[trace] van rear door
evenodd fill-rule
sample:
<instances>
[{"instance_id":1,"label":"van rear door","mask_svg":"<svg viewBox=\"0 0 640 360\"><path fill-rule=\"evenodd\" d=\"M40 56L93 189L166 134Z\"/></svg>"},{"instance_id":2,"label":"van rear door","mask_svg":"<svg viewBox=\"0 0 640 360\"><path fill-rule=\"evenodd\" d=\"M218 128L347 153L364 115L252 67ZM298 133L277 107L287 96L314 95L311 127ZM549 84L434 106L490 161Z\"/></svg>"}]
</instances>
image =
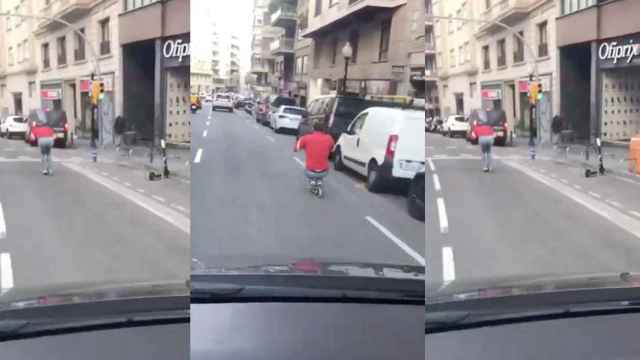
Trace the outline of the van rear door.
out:
<instances>
[{"instance_id":1,"label":"van rear door","mask_svg":"<svg viewBox=\"0 0 640 360\"><path fill-rule=\"evenodd\" d=\"M393 176L412 178L415 173L424 170L425 166L425 138L423 130L423 126L425 114L424 111L408 110L401 110L401 119L396 126L398 130L399 139L396 147L393 165Z\"/></svg>"}]
</instances>

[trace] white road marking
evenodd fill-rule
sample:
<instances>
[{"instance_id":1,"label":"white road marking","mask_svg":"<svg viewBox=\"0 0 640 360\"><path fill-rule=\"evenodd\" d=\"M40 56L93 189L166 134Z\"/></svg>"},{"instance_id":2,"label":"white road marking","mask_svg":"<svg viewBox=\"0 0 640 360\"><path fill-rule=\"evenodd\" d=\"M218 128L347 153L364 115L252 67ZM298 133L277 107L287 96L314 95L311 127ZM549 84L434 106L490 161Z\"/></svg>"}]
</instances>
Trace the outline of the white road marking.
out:
<instances>
[{"instance_id":1,"label":"white road marking","mask_svg":"<svg viewBox=\"0 0 640 360\"><path fill-rule=\"evenodd\" d=\"M560 181L566 184L570 183L569 182L568 180L564 179L560 179Z\"/></svg>"},{"instance_id":2,"label":"white road marking","mask_svg":"<svg viewBox=\"0 0 640 360\"><path fill-rule=\"evenodd\" d=\"M429 165L431 171L434 172L435 170L435 166L431 158L428 158L427 161Z\"/></svg>"},{"instance_id":3,"label":"white road marking","mask_svg":"<svg viewBox=\"0 0 640 360\"><path fill-rule=\"evenodd\" d=\"M140 188L136 189L136 191L141 193L145 193L145 190L144 190Z\"/></svg>"},{"instance_id":4,"label":"white road marking","mask_svg":"<svg viewBox=\"0 0 640 360\"><path fill-rule=\"evenodd\" d=\"M208 127L210 125L210 121L207 121L206 124Z\"/></svg>"},{"instance_id":5,"label":"white road marking","mask_svg":"<svg viewBox=\"0 0 640 360\"><path fill-rule=\"evenodd\" d=\"M471 154L465 153L461 153L460 156L465 157L473 157L473 155Z\"/></svg>"},{"instance_id":6,"label":"white road marking","mask_svg":"<svg viewBox=\"0 0 640 360\"><path fill-rule=\"evenodd\" d=\"M202 155L202 148L199 148L197 151L194 161L194 163L200 163Z\"/></svg>"},{"instance_id":7,"label":"white road marking","mask_svg":"<svg viewBox=\"0 0 640 360\"><path fill-rule=\"evenodd\" d=\"M640 218L640 212L635 211L632 210L628 212L635 216L639 218Z\"/></svg>"},{"instance_id":8,"label":"white road marking","mask_svg":"<svg viewBox=\"0 0 640 360\"><path fill-rule=\"evenodd\" d=\"M6 232L7 230L5 221L4 216L3 210L2 203L0 203L0 239L4 239L6 236Z\"/></svg>"},{"instance_id":9,"label":"white road marking","mask_svg":"<svg viewBox=\"0 0 640 360\"><path fill-rule=\"evenodd\" d=\"M303 161L298 158L294 156L293 159L297 162L303 167L305 167L305 165Z\"/></svg>"},{"instance_id":10,"label":"white road marking","mask_svg":"<svg viewBox=\"0 0 640 360\"><path fill-rule=\"evenodd\" d=\"M190 226L191 228L190 218L166 206L161 205L145 196L140 194L106 178L101 177L77 164L65 163L65 166L77 172L102 185L145 209L173 225L187 234L190 234Z\"/></svg>"},{"instance_id":11,"label":"white road marking","mask_svg":"<svg viewBox=\"0 0 640 360\"><path fill-rule=\"evenodd\" d=\"M123 184L128 187L131 187L132 185L130 183L126 182Z\"/></svg>"},{"instance_id":12,"label":"white road marking","mask_svg":"<svg viewBox=\"0 0 640 360\"><path fill-rule=\"evenodd\" d=\"M207 137L208 131L208 129L205 129L203 132L203 136L202 134L203 137Z\"/></svg>"},{"instance_id":13,"label":"white road marking","mask_svg":"<svg viewBox=\"0 0 640 360\"><path fill-rule=\"evenodd\" d=\"M574 188L578 190L580 190L583 188L579 185L573 185Z\"/></svg>"},{"instance_id":14,"label":"white road marking","mask_svg":"<svg viewBox=\"0 0 640 360\"><path fill-rule=\"evenodd\" d=\"M447 217L445 204L443 198L438 198L437 201L437 205L440 224L440 229L441 233L448 233L448 217Z\"/></svg>"},{"instance_id":15,"label":"white road marking","mask_svg":"<svg viewBox=\"0 0 640 360\"><path fill-rule=\"evenodd\" d=\"M387 229L371 217L366 215L365 219L368 221L404 251L421 265L425 266L426 263L424 258L410 247L398 238Z\"/></svg>"},{"instance_id":16,"label":"white road marking","mask_svg":"<svg viewBox=\"0 0 640 360\"><path fill-rule=\"evenodd\" d=\"M426 150L427 149L431 150L434 149L434 146L426 146Z\"/></svg>"},{"instance_id":17,"label":"white road marking","mask_svg":"<svg viewBox=\"0 0 640 360\"><path fill-rule=\"evenodd\" d=\"M268 135L266 135L266 138L272 142L275 142L275 139L272 137Z\"/></svg>"},{"instance_id":18,"label":"white road marking","mask_svg":"<svg viewBox=\"0 0 640 360\"><path fill-rule=\"evenodd\" d=\"M100 173L104 176L108 176L110 175L106 172L102 172Z\"/></svg>"},{"instance_id":19,"label":"white road marking","mask_svg":"<svg viewBox=\"0 0 640 360\"><path fill-rule=\"evenodd\" d=\"M447 149L456 149L456 146L446 146Z\"/></svg>"},{"instance_id":20,"label":"white road marking","mask_svg":"<svg viewBox=\"0 0 640 360\"><path fill-rule=\"evenodd\" d=\"M441 186L439 180L439 178L437 174L433 174L433 182L435 191L439 191L441 190Z\"/></svg>"},{"instance_id":21,"label":"white road marking","mask_svg":"<svg viewBox=\"0 0 640 360\"><path fill-rule=\"evenodd\" d=\"M618 208L622 208L622 205L619 203L615 201L611 200L606 200L606 202Z\"/></svg>"},{"instance_id":22,"label":"white road marking","mask_svg":"<svg viewBox=\"0 0 640 360\"><path fill-rule=\"evenodd\" d=\"M443 287L455 280L455 264L454 260L453 251L451 247L443 247L442 250L443 274Z\"/></svg>"},{"instance_id":23,"label":"white road marking","mask_svg":"<svg viewBox=\"0 0 640 360\"><path fill-rule=\"evenodd\" d=\"M13 288L14 284L13 271L12 267L12 263L10 254L5 252L6 253L0 253L0 293L3 293Z\"/></svg>"},{"instance_id":24,"label":"white road marking","mask_svg":"<svg viewBox=\"0 0 640 360\"><path fill-rule=\"evenodd\" d=\"M636 237L640 238L640 220L637 220L615 208L575 190L571 187L558 182L553 181L532 171L516 162L507 161L506 164L528 175L534 179L542 183L564 195L588 209L613 223Z\"/></svg>"},{"instance_id":25,"label":"white road marking","mask_svg":"<svg viewBox=\"0 0 640 360\"><path fill-rule=\"evenodd\" d=\"M601 198L601 195L598 194L593 192L588 192L589 194L596 198Z\"/></svg>"},{"instance_id":26,"label":"white road marking","mask_svg":"<svg viewBox=\"0 0 640 360\"><path fill-rule=\"evenodd\" d=\"M170 206L179 210L184 211L182 212L187 212L186 208L185 208L182 206L175 204L171 204Z\"/></svg>"},{"instance_id":27,"label":"white road marking","mask_svg":"<svg viewBox=\"0 0 640 360\"><path fill-rule=\"evenodd\" d=\"M634 184L639 185L640 185L640 184L635 181L632 180L621 176L615 176L613 177L623 181Z\"/></svg>"},{"instance_id":28,"label":"white road marking","mask_svg":"<svg viewBox=\"0 0 640 360\"><path fill-rule=\"evenodd\" d=\"M161 202L166 202L166 199L162 197L155 195L152 194L151 197Z\"/></svg>"}]
</instances>

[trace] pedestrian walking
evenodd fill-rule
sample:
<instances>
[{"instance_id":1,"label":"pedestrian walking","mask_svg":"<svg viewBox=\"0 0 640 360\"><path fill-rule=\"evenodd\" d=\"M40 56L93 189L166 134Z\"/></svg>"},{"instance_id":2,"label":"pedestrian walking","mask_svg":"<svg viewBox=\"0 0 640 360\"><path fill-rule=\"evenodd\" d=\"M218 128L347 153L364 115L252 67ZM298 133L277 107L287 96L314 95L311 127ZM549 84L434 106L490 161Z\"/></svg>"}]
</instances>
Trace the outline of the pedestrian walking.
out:
<instances>
[{"instance_id":1,"label":"pedestrian walking","mask_svg":"<svg viewBox=\"0 0 640 360\"><path fill-rule=\"evenodd\" d=\"M121 147L123 135L125 130L124 118L121 116L117 116L114 123L114 128L116 151L119 151L120 147Z\"/></svg>"},{"instance_id":2,"label":"pedestrian walking","mask_svg":"<svg viewBox=\"0 0 640 360\"><path fill-rule=\"evenodd\" d=\"M54 143L55 133L53 129L46 125L44 126L38 126L38 136L37 140L41 155L42 171L42 175L53 175L52 162L52 150Z\"/></svg>"},{"instance_id":3,"label":"pedestrian walking","mask_svg":"<svg viewBox=\"0 0 640 360\"><path fill-rule=\"evenodd\" d=\"M481 158L482 167L484 172L488 172L492 171L492 148L494 141L495 137L495 133L493 127L486 121L480 121L476 127L475 132L478 137L478 142L480 146L482 154L482 160Z\"/></svg>"},{"instance_id":4,"label":"pedestrian walking","mask_svg":"<svg viewBox=\"0 0 640 360\"><path fill-rule=\"evenodd\" d=\"M552 132L552 142L554 145L554 147L558 147L557 146L560 141L560 137L562 130L562 124L563 126L562 120L560 115L555 115L552 120L551 128Z\"/></svg>"}]
</instances>

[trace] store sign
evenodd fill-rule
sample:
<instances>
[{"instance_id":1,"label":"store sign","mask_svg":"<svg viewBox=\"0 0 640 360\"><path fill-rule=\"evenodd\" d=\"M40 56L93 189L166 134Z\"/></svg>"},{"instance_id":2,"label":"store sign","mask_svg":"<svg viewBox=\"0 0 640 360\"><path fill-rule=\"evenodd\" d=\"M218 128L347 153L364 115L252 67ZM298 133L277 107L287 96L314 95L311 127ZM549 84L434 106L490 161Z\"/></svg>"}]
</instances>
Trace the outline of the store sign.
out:
<instances>
[{"instance_id":1,"label":"store sign","mask_svg":"<svg viewBox=\"0 0 640 360\"><path fill-rule=\"evenodd\" d=\"M178 62L182 62L184 57L190 56L190 43L185 42L181 39L172 39L170 40L166 40L163 46L163 54L165 58L178 58Z\"/></svg>"},{"instance_id":2,"label":"store sign","mask_svg":"<svg viewBox=\"0 0 640 360\"><path fill-rule=\"evenodd\" d=\"M502 93L500 89L482 89L481 94L482 98L488 100L497 100L502 99Z\"/></svg>"},{"instance_id":3,"label":"store sign","mask_svg":"<svg viewBox=\"0 0 640 360\"><path fill-rule=\"evenodd\" d=\"M615 65L619 61L623 61L630 64L634 57L640 56L640 44L634 44L632 39L630 42L626 44L622 44L615 41L602 43L599 48L598 51L599 58L602 60L612 60Z\"/></svg>"},{"instance_id":4,"label":"store sign","mask_svg":"<svg viewBox=\"0 0 640 360\"><path fill-rule=\"evenodd\" d=\"M41 90L40 95L42 100L59 100L61 97L61 91L57 89L55 90Z\"/></svg>"},{"instance_id":5,"label":"store sign","mask_svg":"<svg viewBox=\"0 0 640 360\"><path fill-rule=\"evenodd\" d=\"M538 79L538 80L542 87L543 91L544 92L548 92L552 90L551 87L551 80L549 76L544 76L539 78ZM522 79L518 81L518 91L521 93L528 93L529 91L529 85L530 83L528 79Z\"/></svg>"}]
</instances>

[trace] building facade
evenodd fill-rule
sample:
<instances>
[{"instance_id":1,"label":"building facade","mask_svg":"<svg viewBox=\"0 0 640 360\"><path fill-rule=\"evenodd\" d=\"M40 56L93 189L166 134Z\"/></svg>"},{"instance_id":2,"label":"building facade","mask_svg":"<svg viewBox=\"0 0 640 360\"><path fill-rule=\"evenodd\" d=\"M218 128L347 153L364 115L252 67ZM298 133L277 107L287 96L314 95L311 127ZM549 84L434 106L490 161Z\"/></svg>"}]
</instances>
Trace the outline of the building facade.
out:
<instances>
[{"instance_id":1,"label":"building facade","mask_svg":"<svg viewBox=\"0 0 640 360\"><path fill-rule=\"evenodd\" d=\"M373 0L349 1L335 1L309 0L308 27L302 36L313 40L313 56L309 73L310 81L309 98L328 93L335 92L342 87L345 70L345 60L342 54L343 48L348 41L354 52L349 61L345 93L357 95L399 95L421 97L425 96L424 73L424 50L425 46L424 27L426 10L424 0L397 0L377 1Z\"/></svg>"},{"instance_id":2,"label":"building facade","mask_svg":"<svg viewBox=\"0 0 640 360\"><path fill-rule=\"evenodd\" d=\"M211 62L203 60L198 60L192 59L190 66L190 79L191 95L200 95L211 94L213 90L213 77L212 66Z\"/></svg>"},{"instance_id":3,"label":"building facade","mask_svg":"<svg viewBox=\"0 0 640 360\"><path fill-rule=\"evenodd\" d=\"M424 76L425 86L426 117L440 116L441 112L439 103L437 62L436 55L436 41L434 29L435 21L431 18L429 16L434 14L434 5L432 0L425 0L425 12L427 16L425 20L425 72Z\"/></svg>"},{"instance_id":4,"label":"building facade","mask_svg":"<svg viewBox=\"0 0 640 360\"><path fill-rule=\"evenodd\" d=\"M312 57L312 40L301 36L307 30L308 26L309 0L298 0L297 5L297 15L296 30L294 46L294 74L295 88L293 92L295 98L297 98L299 106L306 107L308 100L308 94L310 85L309 70L311 64L310 61Z\"/></svg>"},{"instance_id":5,"label":"building facade","mask_svg":"<svg viewBox=\"0 0 640 360\"><path fill-rule=\"evenodd\" d=\"M561 91L560 95L561 111L578 138L593 141L597 136L606 141L627 143L632 136L640 133L640 45L640 23L637 19L640 12L640 2L632 0L602 1L591 0L578 2L562 0L556 4L560 11L556 27Z\"/></svg>"},{"instance_id":6,"label":"building facade","mask_svg":"<svg viewBox=\"0 0 640 360\"><path fill-rule=\"evenodd\" d=\"M251 91L257 96L262 96L271 93L273 87L277 87L278 83L275 76L275 66L274 57L271 52L271 44L275 38L279 36L282 30L270 25L270 18L268 8L269 0L255 0L254 7L253 32L251 48L251 67L250 72L255 78Z\"/></svg>"},{"instance_id":7,"label":"building facade","mask_svg":"<svg viewBox=\"0 0 640 360\"><path fill-rule=\"evenodd\" d=\"M295 70L295 46L297 31L297 6L298 0L270 0L268 7L268 15L269 25L275 28L281 29L280 33L269 45L270 53L274 57L275 75L275 83L273 87L273 93L292 96L297 92L296 87L297 83L294 78Z\"/></svg>"},{"instance_id":8,"label":"building facade","mask_svg":"<svg viewBox=\"0 0 640 360\"><path fill-rule=\"evenodd\" d=\"M170 143L189 143L191 138L190 87L190 27L189 23L190 9L188 0L168 0L147 2L127 1L123 11L118 18L118 32L122 55L121 60L123 88L123 116L133 122L139 138L157 143L163 138Z\"/></svg>"}]
</instances>

